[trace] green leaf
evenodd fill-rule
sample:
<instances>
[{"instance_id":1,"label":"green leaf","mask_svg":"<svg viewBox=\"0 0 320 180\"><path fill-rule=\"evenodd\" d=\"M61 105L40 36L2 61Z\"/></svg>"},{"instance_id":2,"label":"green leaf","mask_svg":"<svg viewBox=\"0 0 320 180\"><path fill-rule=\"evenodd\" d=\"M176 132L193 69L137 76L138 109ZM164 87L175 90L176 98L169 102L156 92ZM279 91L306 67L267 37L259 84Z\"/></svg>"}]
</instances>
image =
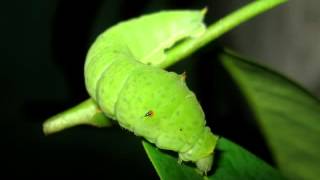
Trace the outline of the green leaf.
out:
<instances>
[{"instance_id":1,"label":"green leaf","mask_svg":"<svg viewBox=\"0 0 320 180\"><path fill-rule=\"evenodd\" d=\"M286 176L293 179L319 179L320 175L319 166L320 168L320 101L313 96L304 89L292 81L281 75L271 70L243 59L228 51L221 53L220 58L226 68L240 88L246 98L269 145L276 161L279 167Z\"/></svg>"},{"instance_id":2,"label":"green leaf","mask_svg":"<svg viewBox=\"0 0 320 180\"><path fill-rule=\"evenodd\" d=\"M274 179L283 179L281 175L275 170L270 166L252 154L241 147L224 138L219 138L217 148L215 151L215 157L213 170L208 174L208 177L204 177L199 174L196 169L188 165L183 164L179 164L177 158L162 151L161 151L152 145L146 142L143 142L143 145L152 163L161 179L165 180L178 179L208 179L213 180L240 179L244 179L248 180L253 179L267 180Z\"/></svg>"},{"instance_id":3,"label":"green leaf","mask_svg":"<svg viewBox=\"0 0 320 180\"><path fill-rule=\"evenodd\" d=\"M161 179L165 180L174 179L183 179L188 180L188 179L192 180L203 179L201 175L196 172L196 169L190 167L183 164L178 164L178 159L172 156L161 151L157 148L149 143L145 141L143 141L143 145L145 149L148 156L156 170Z\"/></svg>"}]
</instances>

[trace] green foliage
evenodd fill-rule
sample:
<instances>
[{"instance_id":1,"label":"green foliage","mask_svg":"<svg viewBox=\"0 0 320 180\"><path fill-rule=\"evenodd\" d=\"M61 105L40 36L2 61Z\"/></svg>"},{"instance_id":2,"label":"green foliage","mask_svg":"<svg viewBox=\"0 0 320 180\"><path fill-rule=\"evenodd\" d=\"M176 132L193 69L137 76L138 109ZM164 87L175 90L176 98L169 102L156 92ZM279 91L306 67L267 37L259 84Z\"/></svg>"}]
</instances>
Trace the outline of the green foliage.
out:
<instances>
[{"instance_id":1,"label":"green foliage","mask_svg":"<svg viewBox=\"0 0 320 180\"><path fill-rule=\"evenodd\" d=\"M286 176L293 179L317 179L320 175L319 169L320 165L320 145L319 141L320 135L320 103L318 99L313 96L300 86L275 72L271 70L243 59L228 51L224 53L221 53L220 57L224 65L240 88L247 99L252 110L256 117L258 123L270 147L279 167Z\"/></svg>"},{"instance_id":2,"label":"green foliage","mask_svg":"<svg viewBox=\"0 0 320 180\"><path fill-rule=\"evenodd\" d=\"M241 147L228 140L224 138L220 138L217 145L216 151L213 171L210 172L207 177L200 176L198 172L193 168L188 165L183 164L179 164L177 159L173 156L163 152L159 150L147 142L143 142L143 145L150 159L161 179L203 179L222 180L235 179L258 180L283 179L279 172L274 169L264 162L252 154Z\"/></svg>"}]
</instances>

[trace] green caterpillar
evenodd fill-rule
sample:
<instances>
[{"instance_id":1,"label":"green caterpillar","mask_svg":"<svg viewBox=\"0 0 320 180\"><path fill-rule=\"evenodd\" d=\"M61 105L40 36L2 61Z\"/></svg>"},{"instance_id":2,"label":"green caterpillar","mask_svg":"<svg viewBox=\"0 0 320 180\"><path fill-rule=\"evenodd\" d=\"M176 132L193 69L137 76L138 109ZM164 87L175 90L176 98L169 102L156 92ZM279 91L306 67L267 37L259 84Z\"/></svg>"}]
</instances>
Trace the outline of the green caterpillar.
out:
<instances>
[{"instance_id":1,"label":"green caterpillar","mask_svg":"<svg viewBox=\"0 0 320 180\"><path fill-rule=\"evenodd\" d=\"M193 92L188 89L184 80L184 75L168 72L158 67L167 59L165 51L176 43L187 38L196 38L205 32L206 28L203 22L204 11L186 11L165 11L139 17L118 24L107 30L98 37L89 50L85 64L85 81L88 92L93 100L106 116L117 121L120 125L137 135L141 136L161 149L176 151L179 155L179 161L194 161L201 172L206 173L211 169L213 159L213 152L218 138L211 133L210 127L206 127L206 123L203 111ZM47 127L51 128L54 124L49 121Z\"/></svg>"},{"instance_id":2,"label":"green caterpillar","mask_svg":"<svg viewBox=\"0 0 320 180\"><path fill-rule=\"evenodd\" d=\"M162 149L172 150L179 153L179 159L183 161L191 161L196 162L197 166L202 172L206 172L210 170L213 158L213 152L216 142L216 137L211 132L209 128L205 126L205 119L204 114L193 92L190 91L186 85L183 77L172 72L168 72L155 66L159 65L165 58L165 49L169 48L176 42L185 38L199 36L205 31L205 27L202 21L204 12L198 11L170 11L168 12L161 12L137 18L118 24L100 35L90 49L87 58L85 65L85 77L87 90L91 96L106 115L111 118L118 121L121 126L129 130L153 143L158 147Z\"/></svg>"}]
</instances>

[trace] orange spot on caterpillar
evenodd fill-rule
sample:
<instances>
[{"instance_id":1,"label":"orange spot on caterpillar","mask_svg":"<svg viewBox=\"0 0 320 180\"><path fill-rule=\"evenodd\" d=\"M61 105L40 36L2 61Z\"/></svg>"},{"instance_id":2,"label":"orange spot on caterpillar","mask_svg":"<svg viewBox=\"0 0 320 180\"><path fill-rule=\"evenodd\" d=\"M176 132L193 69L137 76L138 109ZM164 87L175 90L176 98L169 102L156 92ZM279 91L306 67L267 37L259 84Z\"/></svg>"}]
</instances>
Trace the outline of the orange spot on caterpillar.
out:
<instances>
[{"instance_id":1,"label":"orange spot on caterpillar","mask_svg":"<svg viewBox=\"0 0 320 180\"><path fill-rule=\"evenodd\" d=\"M151 110L147 112L144 117L150 117L154 116L154 112Z\"/></svg>"}]
</instances>

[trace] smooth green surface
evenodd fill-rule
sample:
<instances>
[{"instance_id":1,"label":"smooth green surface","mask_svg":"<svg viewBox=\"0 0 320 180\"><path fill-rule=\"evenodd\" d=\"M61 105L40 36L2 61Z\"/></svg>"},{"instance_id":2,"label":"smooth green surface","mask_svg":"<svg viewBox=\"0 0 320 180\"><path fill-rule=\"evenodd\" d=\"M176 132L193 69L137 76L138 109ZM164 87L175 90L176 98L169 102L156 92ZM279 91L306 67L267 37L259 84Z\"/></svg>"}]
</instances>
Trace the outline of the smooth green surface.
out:
<instances>
[{"instance_id":1,"label":"smooth green surface","mask_svg":"<svg viewBox=\"0 0 320 180\"><path fill-rule=\"evenodd\" d=\"M232 53L227 51L219 56L224 66L239 86L247 100L250 107L256 118L276 160L279 167L286 176L293 179L319 179L320 175L320 101L313 96L300 86L275 72L266 68L240 58Z\"/></svg>"},{"instance_id":2,"label":"smooth green surface","mask_svg":"<svg viewBox=\"0 0 320 180\"><path fill-rule=\"evenodd\" d=\"M58 132L67 128L74 127L72 126L87 124L85 125L90 125L98 127L104 127L111 126L112 124L110 120L105 116L103 114L98 108L96 104L91 100L93 99L89 99L79 104L78 105L58 114L50 118L43 123L43 131L46 135Z\"/></svg>"},{"instance_id":3,"label":"smooth green surface","mask_svg":"<svg viewBox=\"0 0 320 180\"><path fill-rule=\"evenodd\" d=\"M203 179L201 175L197 173L195 168L192 168L183 164L178 164L178 159L166 153L164 153L154 146L149 143L145 141L143 141L143 145L146 151L148 156L157 172L161 179L165 180L176 179L195 180L199 179L197 180Z\"/></svg>"},{"instance_id":4,"label":"smooth green surface","mask_svg":"<svg viewBox=\"0 0 320 180\"><path fill-rule=\"evenodd\" d=\"M268 180L283 179L283 177L274 169L263 161L259 159L255 156L241 147L230 141L224 138L219 138L216 150L215 151L215 159L214 163L213 170L209 172L208 176L204 177L199 174L195 168L188 165L183 164L179 164L177 159L172 155L170 155L159 150L147 142L143 142L143 145L146 151L148 156L156 170L158 174L162 180L181 179L199 179L222 180L244 179L249 180Z\"/></svg>"},{"instance_id":5,"label":"smooth green surface","mask_svg":"<svg viewBox=\"0 0 320 180\"><path fill-rule=\"evenodd\" d=\"M166 59L166 49L170 48L177 42L186 38L196 38L205 32L205 26L203 22L204 12L199 10L165 10L136 17L116 24L99 35L91 46L86 57L85 68L85 81L87 90L92 98L96 100L97 103L101 104L98 97L100 93L98 89L103 77L114 77L114 82L110 82L107 84L112 84L111 88L118 86L122 87L123 83L117 83L118 81L123 82L114 74L118 75L118 71L110 75L109 72L109 68L111 68L119 61L135 61L153 66L160 64ZM113 93L108 95L108 99L118 95ZM124 75L129 75L132 71L130 68ZM122 64L123 69L126 69L126 64ZM126 79L126 76L120 74L122 78ZM136 68L139 65L134 64Z\"/></svg>"}]
</instances>

